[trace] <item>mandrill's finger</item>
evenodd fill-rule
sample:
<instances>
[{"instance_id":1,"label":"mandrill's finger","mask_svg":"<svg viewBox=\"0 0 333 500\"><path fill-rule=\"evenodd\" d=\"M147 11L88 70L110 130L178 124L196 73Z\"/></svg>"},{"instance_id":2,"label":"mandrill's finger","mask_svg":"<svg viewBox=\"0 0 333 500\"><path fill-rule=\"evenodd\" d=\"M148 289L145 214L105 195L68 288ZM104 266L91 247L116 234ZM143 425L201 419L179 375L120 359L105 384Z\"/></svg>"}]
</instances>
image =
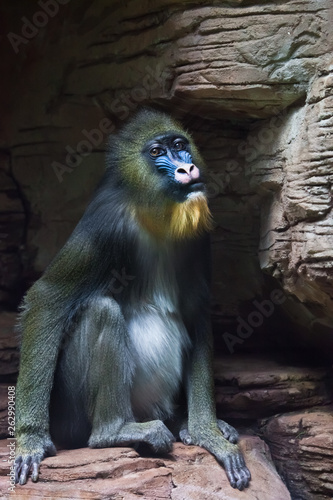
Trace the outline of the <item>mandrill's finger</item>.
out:
<instances>
[{"instance_id":1,"label":"mandrill's finger","mask_svg":"<svg viewBox=\"0 0 333 500\"><path fill-rule=\"evenodd\" d=\"M22 465L22 457L18 457L15 462L15 483L17 483L19 482L19 478Z\"/></svg>"},{"instance_id":2,"label":"mandrill's finger","mask_svg":"<svg viewBox=\"0 0 333 500\"><path fill-rule=\"evenodd\" d=\"M236 485L237 489L241 491L247 486L248 482L248 480L243 469L242 469L238 467L236 457L234 457L233 462L233 467L234 473L236 480Z\"/></svg>"},{"instance_id":3,"label":"mandrill's finger","mask_svg":"<svg viewBox=\"0 0 333 500\"><path fill-rule=\"evenodd\" d=\"M32 465L32 473L31 478L33 482L37 482L39 477L39 462L33 462Z\"/></svg>"},{"instance_id":4,"label":"mandrill's finger","mask_svg":"<svg viewBox=\"0 0 333 500\"><path fill-rule=\"evenodd\" d=\"M179 433L179 436L182 442L187 445L193 444L191 437L187 429L183 428Z\"/></svg>"},{"instance_id":5,"label":"mandrill's finger","mask_svg":"<svg viewBox=\"0 0 333 500\"><path fill-rule=\"evenodd\" d=\"M249 485L251 477L249 472L247 468L241 470L241 477L242 489L247 488Z\"/></svg>"},{"instance_id":6,"label":"mandrill's finger","mask_svg":"<svg viewBox=\"0 0 333 500\"><path fill-rule=\"evenodd\" d=\"M237 480L235 476L234 471L232 464L231 456L228 456L223 462L224 467L226 474L231 486L234 488L238 487L237 486Z\"/></svg>"},{"instance_id":7,"label":"mandrill's finger","mask_svg":"<svg viewBox=\"0 0 333 500\"><path fill-rule=\"evenodd\" d=\"M22 485L26 484L30 468L30 464L26 463L23 463L19 480L19 484Z\"/></svg>"},{"instance_id":8,"label":"mandrill's finger","mask_svg":"<svg viewBox=\"0 0 333 500\"><path fill-rule=\"evenodd\" d=\"M250 474L245 464L245 462L241 454L237 454L232 457L231 461L231 465L234 476L236 480L236 487L241 491L249 485L250 478L249 475Z\"/></svg>"},{"instance_id":9,"label":"mandrill's finger","mask_svg":"<svg viewBox=\"0 0 333 500\"><path fill-rule=\"evenodd\" d=\"M241 470L243 475L244 475L247 480L247 483L249 483L251 479L251 474L245 463L245 462L244 458L242 454L238 454L236 457L236 461L237 467Z\"/></svg>"}]
</instances>

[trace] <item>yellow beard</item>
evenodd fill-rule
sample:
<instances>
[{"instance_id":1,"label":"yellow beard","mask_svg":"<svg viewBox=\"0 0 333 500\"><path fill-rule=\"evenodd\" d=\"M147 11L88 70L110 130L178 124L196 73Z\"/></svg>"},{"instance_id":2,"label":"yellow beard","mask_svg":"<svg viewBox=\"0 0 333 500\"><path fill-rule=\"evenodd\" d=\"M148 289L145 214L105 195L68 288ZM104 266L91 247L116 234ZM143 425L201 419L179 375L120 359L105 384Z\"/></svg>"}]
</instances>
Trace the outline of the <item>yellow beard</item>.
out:
<instances>
[{"instance_id":1,"label":"yellow beard","mask_svg":"<svg viewBox=\"0 0 333 500\"><path fill-rule=\"evenodd\" d=\"M212 217L207 202L206 196L202 193L193 193L185 202L179 203L173 202L155 212L147 208L138 208L135 210L136 216L142 226L151 234L158 239L164 238L168 238L176 240L191 238L201 233L212 229Z\"/></svg>"}]
</instances>

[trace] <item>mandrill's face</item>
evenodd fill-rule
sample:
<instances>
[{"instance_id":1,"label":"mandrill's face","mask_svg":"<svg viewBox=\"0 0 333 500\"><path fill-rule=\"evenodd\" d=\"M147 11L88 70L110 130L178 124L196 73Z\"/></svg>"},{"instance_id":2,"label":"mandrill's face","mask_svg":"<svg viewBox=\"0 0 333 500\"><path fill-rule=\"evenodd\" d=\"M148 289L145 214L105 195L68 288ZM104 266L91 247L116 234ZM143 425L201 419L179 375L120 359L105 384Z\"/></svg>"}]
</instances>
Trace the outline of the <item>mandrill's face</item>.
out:
<instances>
[{"instance_id":1,"label":"mandrill's face","mask_svg":"<svg viewBox=\"0 0 333 500\"><path fill-rule=\"evenodd\" d=\"M157 136L147 142L144 147L142 152L148 162L159 176L162 183L162 188L166 196L170 199L176 202L181 203L191 198L196 197L194 193L198 193L204 194L205 189L203 173L199 165L195 164L192 159L192 154L190 142L186 137L178 133L169 132L169 133Z\"/></svg>"},{"instance_id":2,"label":"mandrill's face","mask_svg":"<svg viewBox=\"0 0 333 500\"><path fill-rule=\"evenodd\" d=\"M151 178L155 180L155 184L158 188L154 203L147 211L143 208L137 210L137 217L141 224L151 233L160 238L168 237L176 240L195 237L203 232L211 230L211 217L207 203L203 170L203 163L192 142L184 134L170 130L170 131L154 136L145 143L141 152L146 166L151 172ZM197 160L193 161L196 156Z\"/></svg>"}]
</instances>

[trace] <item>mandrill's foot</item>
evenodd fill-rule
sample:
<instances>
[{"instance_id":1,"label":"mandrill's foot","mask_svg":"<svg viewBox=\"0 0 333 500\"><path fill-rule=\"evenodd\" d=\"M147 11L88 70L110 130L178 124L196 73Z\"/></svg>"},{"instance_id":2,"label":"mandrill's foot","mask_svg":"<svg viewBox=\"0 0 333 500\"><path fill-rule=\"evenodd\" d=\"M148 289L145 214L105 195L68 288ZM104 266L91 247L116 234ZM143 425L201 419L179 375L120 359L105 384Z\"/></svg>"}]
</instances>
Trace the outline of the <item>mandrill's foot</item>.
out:
<instances>
[{"instance_id":1,"label":"mandrill's foot","mask_svg":"<svg viewBox=\"0 0 333 500\"><path fill-rule=\"evenodd\" d=\"M232 487L242 490L248 486L251 478L251 474L246 466L243 456L237 445L232 443L238 442L238 433L233 427L218 419L216 424L211 424L205 427L201 424L197 429L189 431L186 427L180 431L180 438L186 444L192 444L201 446L214 455L219 462L224 466L228 479Z\"/></svg>"},{"instance_id":2,"label":"mandrill's foot","mask_svg":"<svg viewBox=\"0 0 333 500\"><path fill-rule=\"evenodd\" d=\"M21 436L18 440L18 445L17 454L15 462L15 482L21 485L26 484L30 471L31 473L31 478L33 482L37 482L39 475L39 466L44 457L51 456L56 454L56 450L49 436L42 437L31 435L29 436Z\"/></svg>"},{"instance_id":3,"label":"mandrill's foot","mask_svg":"<svg viewBox=\"0 0 333 500\"><path fill-rule=\"evenodd\" d=\"M114 434L112 438L110 433L106 433L107 437L103 437L104 432L93 432L89 440L89 446L95 448L113 446L129 446L140 443L146 443L152 448L155 453L166 453L171 451L175 438L162 421L158 420L151 421L142 423L132 422L124 424L115 436Z\"/></svg>"},{"instance_id":4,"label":"mandrill's foot","mask_svg":"<svg viewBox=\"0 0 333 500\"><path fill-rule=\"evenodd\" d=\"M217 425L223 435L223 437L232 443L237 443L239 439L239 435L236 429L227 423L222 420L218 419L217 420Z\"/></svg>"}]
</instances>

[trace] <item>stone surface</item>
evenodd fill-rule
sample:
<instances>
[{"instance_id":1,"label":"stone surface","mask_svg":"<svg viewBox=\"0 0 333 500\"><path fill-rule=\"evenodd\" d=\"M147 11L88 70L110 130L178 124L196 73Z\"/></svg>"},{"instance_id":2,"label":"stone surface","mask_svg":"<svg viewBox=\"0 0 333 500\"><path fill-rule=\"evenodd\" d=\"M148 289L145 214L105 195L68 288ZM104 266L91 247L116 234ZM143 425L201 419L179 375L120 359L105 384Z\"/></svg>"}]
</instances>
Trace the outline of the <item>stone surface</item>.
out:
<instances>
[{"instance_id":1,"label":"stone surface","mask_svg":"<svg viewBox=\"0 0 333 500\"><path fill-rule=\"evenodd\" d=\"M17 313L0 312L0 375L10 375L18 373L19 355L18 347L19 343L18 333L15 331L15 327L17 320Z\"/></svg>"},{"instance_id":2,"label":"stone surface","mask_svg":"<svg viewBox=\"0 0 333 500\"><path fill-rule=\"evenodd\" d=\"M263 434L269 445L276 465L279 471L284 478L292 494L293 500L331 500L333 495L333 406L325 408L315 408L308 411L280 415L268 420L263 426Z\"/></svg>"},{"instance_id":3,"label":"stone surface","mask_svg":"<svg viewBox=\"0 0 333 500\"><path fill-rule=\"evenodd\" d=\"M243 500L246 494L246 500L292 500L287 489L279 477L271 460L268 448L260 438L245 436L241 441L241 446L252 474L251 484L245 493L232 489L227 480L224 472L212 456L200 448L176 443L173 452L166 457L139 456L137 452L129 448L120 448L95 450L85 449L59 451L57 456L45 459L42 463L40 481L34 485L30 480L25 486L17 486L14 494L6 493L8 486L8 465L5 460L8 455L7 441L0 441L0 484L3 499L21 500L30 498L48 500L61 498L66 500L83 499L100 500L113 499L140 499L204 500L208 499L225 500Z\"/></svg>"},{"instance_id":4,"label":"stone surface","mask_svg":"<svg viewBox=\"0 0 333 500\"><path fill-rule=\"evenodd\" d=\"M323 367L310 367L304 364L297 366L262 357L233 355L233 356L216 357L214 363L214 370L217 410L220 418L254 419L282 412L319 405L332 403L332 373L331 366Z\"/></svg>"},{"instance_id":5,"label":"stone surface","mask_svg":"<svg viewBox=\"0 0 333 500\"><path fill-rule=\"evenodd\" d=\"M10 171L10 158L8 154L0 153L0 302L10 306L16 305L21 292L20 282L22 278L21 273L21 258L20 251L24 236L26 220L26 216L22 198L19 188L15 180Z\"/></svg>"},{"instance_id":6,"label":"stone surface","mask_svg":"<svg viewBox=\"0 0 333 500\"><path fill-rule=\"evenodd\" d=\"M303 303L312 304L309 308L313 318L311 327L313 334L319 328L333 331L333 245L332 186L333 176L332 161L333 139L333 72L328 70L324 76L318 75L309 91L306 104L280 116L274 121L270 120L251 131L252 138L257 141L258 149L250 148L248 153L253 185L267 192L261 227L260 256L261 267L281 282L285 290L295 296Z\"/></svg>"},{"instance_id":7,"label":"stone surface","mask_svg":"<svg viewBox=\"0 0 333 500\"><path fill-rule=\"evenodd\" d=\"M258 3L234 2L227 6L205 7L190 10L175 19L176 27L190 24L194 27L178 41L176 52L176 80L173 84L172 90L188 98L194 105L198 102L209 101L216 117L221 112L242 116L246 115L256 118L262 118L273 113L295 101L304 94L315 65L309 58L315 58L318 63L328 46L327 3L304 2L301 7L298 2L286 1L267 4Z\"/></svg>"}]
</instances>

